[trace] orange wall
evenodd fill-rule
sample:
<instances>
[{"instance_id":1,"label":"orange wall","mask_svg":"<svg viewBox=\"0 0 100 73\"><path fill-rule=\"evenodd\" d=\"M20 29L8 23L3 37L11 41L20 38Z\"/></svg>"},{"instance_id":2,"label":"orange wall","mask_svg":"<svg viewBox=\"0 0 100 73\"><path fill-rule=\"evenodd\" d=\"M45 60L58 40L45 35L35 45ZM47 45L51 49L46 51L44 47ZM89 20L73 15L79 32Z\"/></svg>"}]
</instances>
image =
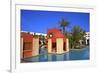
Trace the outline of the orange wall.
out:
<instances>
[{"instance_id":1,"label":"orange wall","mask_svg":"<svg viewBox=\"0 0 100 73\"><path fill-rule=\"evenodd\" d=\"M29 34L30 33L21 32L21 36L23 39L23 43L26 42L31 42L32 43L32 47L33 49L33 35ZM31 50L29 49L30 50L26 49L28 50L23 50L23 57L25 58L32 57L32 49Z\"/></svg>"}]
</instances>

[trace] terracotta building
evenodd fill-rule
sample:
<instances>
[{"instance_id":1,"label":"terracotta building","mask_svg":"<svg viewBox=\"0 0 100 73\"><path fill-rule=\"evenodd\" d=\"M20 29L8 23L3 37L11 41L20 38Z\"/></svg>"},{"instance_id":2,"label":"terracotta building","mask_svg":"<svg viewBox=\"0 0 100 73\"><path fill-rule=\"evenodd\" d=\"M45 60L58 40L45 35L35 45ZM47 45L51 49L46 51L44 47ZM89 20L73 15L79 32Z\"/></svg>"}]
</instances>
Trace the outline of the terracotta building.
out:
<instances>
[{"instance_id":1,"label":"terracotta building","mask_svg":"<svg viewBox=\"0 0 100 73\"><path fill-rule=\"evenodd\" d=\"M52 28L54 29L49 29L47 33L47 39L46 37L47 43L47 47L48 53L54 53L61 54L69 51L69 43L68 38L66 38L60 30L56 28ZM20 38L21 50L20 48L21 54L20 52L21 59L25 58L29 58L30 57L39 55L39 40L40 42L39 37L34 36L34 34L27 32L21 32L21 40Z\"/></svg>"},{"instance_id":2,"label":"terracotta building","mask_svg":"<svg viewBox=\"0 0 100 73\"><path fill-rule=\"evenodd\" d=\"M48 44L47 42L48 53L54 53L61 54L69 51L69 43L68 38L66 38L60 30L56 28L51 28L53 29L49 29L47 33L47 38Z\"/></svg>"},{"instance_id":3,"label":"terracotta building","mask_svg":"<svg viewBox=\"0 0 100 73\"><path fill-rule=\"evenodd\" d=\"M21 52L20 55L21 53L21 59L30 57L35 56L39 54L39 38L37 37L33 37L33 34L31 34L27 32L21 32L21 40L20 38L21 42L21 50L20 48Z\"/></svg>"}]
</instances>

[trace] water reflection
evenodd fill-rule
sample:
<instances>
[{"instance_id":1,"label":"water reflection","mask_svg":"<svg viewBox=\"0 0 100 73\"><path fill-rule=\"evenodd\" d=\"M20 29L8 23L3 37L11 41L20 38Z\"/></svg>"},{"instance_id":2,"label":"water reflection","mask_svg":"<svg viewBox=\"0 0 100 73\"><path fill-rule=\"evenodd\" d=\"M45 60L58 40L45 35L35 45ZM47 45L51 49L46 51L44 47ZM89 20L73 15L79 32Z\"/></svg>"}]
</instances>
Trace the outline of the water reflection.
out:
<instances>
[{"instance_id":1,"label":"water reflection","mask_svg":"<svg viewBox=\"0 0 100 73\"><path fill-rule=\"evenodd\" d=\"M89 59L90 56L89 47L85 48L81 49L83 50L73 50L69 52L69 56L70 60L85 60Z\"/></svg>"},{"instance_id":2,"label":"water reflection","mask_svg":"<svg viewBox=\"0 0 100 73\"><path fill-rule=\"evenodd\" d=\"M33 57L24 59L24 62L40 62L53 61L62 61L75 60L85 60L89 59L89 48L84 48L83 50L79 51L73 50L68 53L60 54L48 54L46 48L42 49L40 49L39 53L41 54L38 56Z\"/></svg>"}]
</instances>

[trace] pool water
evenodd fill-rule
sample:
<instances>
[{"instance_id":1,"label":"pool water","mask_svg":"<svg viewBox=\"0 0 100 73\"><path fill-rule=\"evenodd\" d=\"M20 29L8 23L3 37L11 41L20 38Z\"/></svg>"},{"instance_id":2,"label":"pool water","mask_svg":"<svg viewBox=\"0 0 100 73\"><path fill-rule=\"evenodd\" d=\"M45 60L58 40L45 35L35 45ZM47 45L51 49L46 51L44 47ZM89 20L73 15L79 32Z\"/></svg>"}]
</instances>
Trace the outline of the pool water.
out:
<instances>
[{"instance_id":1,"label":"pool water","mask_svg":"<svg viewBox=\"0 0 100 73\"><path fill-rule=\"evenodd\" d=\"M70 50L70 52L58 55L59 54L48 54L46 48L44 48L40 49L39 54L41 55L33 57L24 59L23 61L26 62L42 62L55 61L64 61L77 60L89 60L89 47L85 47L87 48L84 48L80 50Z\"/></svg>"}]
</instances>

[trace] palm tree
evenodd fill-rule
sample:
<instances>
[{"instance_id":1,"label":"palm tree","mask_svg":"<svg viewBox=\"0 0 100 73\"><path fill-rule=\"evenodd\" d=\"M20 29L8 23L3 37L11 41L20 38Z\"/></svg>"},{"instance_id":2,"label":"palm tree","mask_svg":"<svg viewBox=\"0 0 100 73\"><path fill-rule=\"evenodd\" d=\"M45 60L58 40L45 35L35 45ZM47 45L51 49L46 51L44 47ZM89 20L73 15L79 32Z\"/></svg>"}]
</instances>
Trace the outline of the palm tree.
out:
<instances>
[{"instance_id":1,"label":"palm tree","mask_svg":"<svg viewBox=\"0 0 100 73\"><path fill-rule=\"evenodd\" d=\"M85 31L79 26L74 26L72 30L72 32L70 38L70 43L72 48L80 48L81 47L80 43L81 42L79 41L84 39Z\"/></svg>"},{"instance_id":2,"label":"palm tree","mask_svg":"<svg viewBox=\"0 0 100 73\"><path fill-rule=\"evenodd\" d=\"M69 22L63 18L59 23L60 24L60 28L61 26L64 34L65 34L65 27L69 26Z\"/></svg>"}]
</instances>

